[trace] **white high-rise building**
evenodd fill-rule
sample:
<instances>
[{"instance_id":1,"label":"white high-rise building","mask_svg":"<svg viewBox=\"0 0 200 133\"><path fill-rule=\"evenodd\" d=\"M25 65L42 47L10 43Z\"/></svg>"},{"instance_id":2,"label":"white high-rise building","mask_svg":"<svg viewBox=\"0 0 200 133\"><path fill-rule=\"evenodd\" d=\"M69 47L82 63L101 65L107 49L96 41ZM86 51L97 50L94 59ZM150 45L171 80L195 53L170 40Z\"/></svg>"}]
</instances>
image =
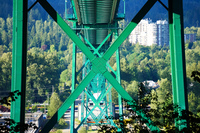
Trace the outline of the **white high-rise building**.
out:
<instances>
[{"instance_id":1,"label":"white high-rise building","mask_svg":"<svg viewBox=\"0 0 200 133\"><path fill-rule=\"evenodd\" d=\"M149 46L153 44L157 44L157 25L155 23L152 23L148 24L147 34L146 38L147 36L147 40L146 45Z\"/></svg>"},{"instance_id":2,"label":"white high-rise building","mask_svg":"<svg viewBox=\"0 0 200 133\"><path fill-rule=\"evenodd\" d=\"M168 22L165 20L159 20L156 22L157 26L157 45L161 46L165 45L169 45L169 33Z\"/></svg>"},{"instance_id":3,"label":"white high-rise building","mask_svg":"<svg viewBox=\"0 0 200 133\"><path fill-rule=\"evenodd\" d=\"M153 44L155 44L163 46L164 44L168 45L169 43L169 35L168 22L165 20L160 20L155 23L154 23L149 19L144 19L140 21L140 22L132 32L129 37L129 42L134 43L138 43L142 45L149 46Z\"/></svg>"}]
</instances>

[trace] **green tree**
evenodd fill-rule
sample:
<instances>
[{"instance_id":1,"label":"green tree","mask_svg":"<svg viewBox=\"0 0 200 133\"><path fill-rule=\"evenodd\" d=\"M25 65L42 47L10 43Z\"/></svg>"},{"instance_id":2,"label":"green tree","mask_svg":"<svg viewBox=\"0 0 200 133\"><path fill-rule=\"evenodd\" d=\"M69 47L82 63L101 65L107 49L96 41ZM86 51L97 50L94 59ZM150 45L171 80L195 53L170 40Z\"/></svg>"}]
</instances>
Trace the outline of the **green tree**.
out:
<instances>
[{"instance_id":1,"label":"green tree","mask_svg":"<svg viewBox=\"0 0 200 133\"><path fill-rule=\"evenodd\" d=\"M65 70L61 72L60 77L60 81L61 83L65 83L67 81L68 73L68 69L65 69Z\"/></svg>"},{"instance_id":2,"label":"green tree","mask_svg":"<svg viewBox=\"0 0 200 133\"><path fill-rule=\"evenodd\" d=\"M137 98L138 100L138 95L139 85L137 81L133 81L129 84L128 85L126 89L126 90L132 98L136 100Z\"/></svg>"},{"instance_id":3,"label":"green tree","mask_svg":"<svg viewBox=\"0 0 200 133\"><path fill-rule=\"evenodd\" d=\"M81 129L77 132L80 133L87 133L86 127L81 127Z\"/></svg>"},{"instance_id":4,"label":"green tree","mask_svg":"<svg viewBox=\"0 0 200 133\"><path fill-rule=\"evenodd\" d=\"M29 31L28 39L28 43L30 48L35 47L36 47L35 33L35 26L33 25L30 32Z\"/></svg>"},{"instance_id":5,"label":"green tree","mask_svg":"<svg viewBox=\"0 0 200 133\"><path fill-rule=\"evenodd\" d=\"M67 45L65 44L67 44L64 36L61 36L59 47L59 51L65 51L67 49Z\"/></svg>"},{"instance_id":6,"label":"green tree","mask_svg":"<svg viewBox=\"0 0 200 133\"><path fill-rule=\"evenodd\" d=\"M197 31L196 38L198 40L200 40L200 29L199 27Z\"/></svg>"},{"instance_id":7,"label":"green tree","mask_svg":"<svg viewBox=\"0 0 200 133\"><path fill-rule=\"evenodd\" d=\"M198 97L194 94L196 93L190 92L188 95L189 111L196 113L197 111L198 101Z\"/></svg>"},{"instance_id":8,"label":"green tree","mask_svg":"<svg viewBox=\"0 0 200 133\"><path fill-rule=\"evenodd\" d=\"M61 130L57 130L56 133L62 133L62 131Z\"/></svg>"},{"instance_id":9,"label":"green tree","mask_svg":"<svg viewBox=\"0 0 200 133\"><path fill-rule=\"evenodd\" d=\"M35 29L36 33L37 34L41 34L39 33L43 32L43 24L42 20L36 20L35 25L36 31Z\"/></svg>"},{"instance_id":10,"label":"green tree","mask_svg":"<svg viewBox=\"0 0 200 133\"><path fill-rule=\"evenodd\" d=\"M1 33L2 41L3 45L9 46L8 45L8 39L7 34L5 30L4 29Z\"/></svg>"},{"instance_id":11,"label":"green tree","mask_svg":"<svg viewBox=\"0 0 200 133\"><path fill-rule=\"evenodd\" d=\"M5 20L2 18L0 18L0 30L5 30Z\"/></svg>"},{"instance_id":12,"label":"green tree","mask_svg":"<svg viewBox=\"0 0 200 133\"><path fill-rule=\"evenodd\" d=\"M158 80L158 85L159 83L160 89L158 90L163 90L161 91L172 93L172 86L171 81L170 81L166 78L164 79Z\"/></svg>"},{"instance_id":13,"label":"green tree","mask_svg":"<svg viewBox=\"0 0 200 133\"><path fill-rule=\"evenodd\" d=\"M67 124L65 120L66 119L61 118L58 123L60 127L61 126L64 127L62 126L67 126Z\"/></svg>"},{"instance_id":14,"label":"green tree","mask_svg":"<svg viewBox=\"0 0 200 133\"><path fill-rule=\"evenodd\" d=\"M144 82L143 81L151 79L150 76L150 68L148 66L148 58L146 57L145 59L141 61L139 66L138 66L137 70L138 74L137 72L137 77L140 82Z\"/></svg>"},{"instance_id":15,"label":"green tree","mask_svg":"<svg viewBox=\"0 0 200 133\"><path fill-rule=\"evenodd\" d=\"M0 85L1 91L0 95L4 95L8 93L11 89L11 74L12 58L12 53L10 52L6 53L5 53L1 56L0 61Z\"/></svg>"},{"instance_id":16,"label":"green tree","mask_svg":"<svg viewBox=\"0 0 200 133\"><path fill-rule=\"evenodd\" d=\"M59 84L59 69L60 63L58 58L57 55L50 53L46 52L42 53L40 50L38 53L38 49L32 49L28 52L27 59L27 92L26 97L27 95L28 100L34 100L31 102L42 102L47 99L44 96L52 90L52 86L54 86L55 89L57 89ZM31 95L34 93L36 95Z\"/></svg>"},{"instance_id":17,"label":"green tree","mask_svg":"<svg viewBox=\"0 0 200 133\"><path fill-rule=\"evenodd\" d=\"M55 53L56 51L55 46L53 45L50 46L50 51L51 53Z\"/></svg>"},{"instance_id":18,"label":"green tree","mask_svg":"<svg viewBox=\"0 0 200 133\"><path fill-rule=\"evenodd\" d=\"M12 48L12 39L13 25L13 19L10 17L9 16L6 20L7 33L8 45L9 48Z\"/></svg>"},{"instance_id":19,"label":"green tree","mask_svg":"<svg viewBox=\"0 0 200 133\"><path fill-rule=\"evenodd\" d=\"M53 92L50 98L50 104L48 108L48 116L51 117L54 115L57 110L61 105L62 103L57 93L55 92Z\"/></svg>"},{"instance_id":20,"label":"green tree","mask_svg":"<svg viewBox=\"0 0 200 133\"><path fill-rule=\"evenodd\" d=\"M33 113L37 111L37 103L33 104L32 107L31 112Z\"/></svg>"},{"instance_id":21,"label":"green tree","mask_svg":"<svg viewBox=\"0 0 200 133\"><path fill-rule=\"evenodd\" d=\"M8 52L8 50L7 46L3 45L0 45L0 58L3 54L4 53Z\"/></svg>"}]
</instances>

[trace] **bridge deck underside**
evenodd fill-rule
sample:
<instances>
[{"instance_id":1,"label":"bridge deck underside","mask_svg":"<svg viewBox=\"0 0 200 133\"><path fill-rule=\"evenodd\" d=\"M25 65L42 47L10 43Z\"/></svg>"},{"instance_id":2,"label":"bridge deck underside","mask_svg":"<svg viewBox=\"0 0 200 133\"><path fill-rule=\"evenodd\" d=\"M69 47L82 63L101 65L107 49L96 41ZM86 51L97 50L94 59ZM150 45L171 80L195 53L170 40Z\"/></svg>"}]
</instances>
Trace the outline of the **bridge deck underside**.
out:
<instances>
[{"instance_id":1,"label":"bridge deck underside","mask_svg":"<svg viewBox=\"0 0 200 133\"><path fill-rule=\"evenodd\" d=\"M119 0L74 0L74 4L75 2L76 4L74 11L76 11L77 16L77 20L80 25L107 25L113 23L118 7L119 3ZM107 29L103 29L97 28L99 29L85 29L83 30L83 34L86 38L93 46L101 44L101 43L106 37L110 32L111 31Z\"/></svg>"}]
</instances>

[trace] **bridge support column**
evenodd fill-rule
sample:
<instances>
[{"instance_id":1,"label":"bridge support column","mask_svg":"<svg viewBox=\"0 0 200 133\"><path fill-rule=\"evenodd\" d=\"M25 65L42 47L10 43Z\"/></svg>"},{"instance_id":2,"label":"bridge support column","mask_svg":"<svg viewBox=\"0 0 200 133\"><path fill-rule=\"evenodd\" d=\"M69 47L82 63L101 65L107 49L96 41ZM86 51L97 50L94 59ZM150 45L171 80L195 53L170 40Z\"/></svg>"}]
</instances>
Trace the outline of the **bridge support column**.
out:
<instances>
[{"instance_id":1,"label":"bridge support column","mask_svg":"<svg viewBox=\"0 0 200 133\"><path fill-rule=\"evenodd\" d=\"M119 49L117 49L116 54L116 59L117 69L117 73L116 78L120 85L121 83L120 70L120 56ZM119 115L122 115L123 113L123 109L122 98L120 94L118 92L118 97L119 111Z\"/></svg>"},{"instance_id":2,"label":"bridge support column","mask_svg":"<svg viewBox=\"0 0 200 133\"><path fill-rule=\"evenodd\" d=\"M13 41L12 60L12 75L11 88L11 92L18 91L22 93L20 94L16 100L16 101L11 102L11 119L12 119L16 122L20 122L20 124L24 124L25 122L25 102L26 74L26 67L27 47L27 4L28 6L27 0L13 0ZM20 132L24 132L22 129Z\"/></svg>"},{"instance_id":3,"label":"bridge support column","mask_svg":"<svg viewBox=\"0 0 200 133\"><path fill-rule=\"evenodd\" d=\"M116 72L116 78L120 85L121 83L120 68L120 52L119 47L116 51L116 57L117 71L116 70L117 74ZM118 92L118 97L119 111L119 116L120 124L123 124L123 107L122 98L120 94ZM115 36L115 40L118 36L118 31L116 31ZM123 125L120 126L123 127ZM120 131L122 131L121 128Z\"/></svg>"},{"instance_id":4,"label":"bridge support column","mask_svg":"<svg viewBox=\"0 0 200 133\"><path fill-rule=\"evenodd\" d=\"M170 41L170 47L171 63L172 81L173 101L175 105L179 105L177 106L181 109L177 110L180 116L182 115L181 112L183 110L187 110L188 108L187 98L186 83L186 79L185 56L185 50L184 43L183 20L183 5L182 1L184 0L170 0L168 1L169 9L169 21ZM176 127L180 130L184 129L182 128L187 128L186 120L184 121L185 120L177 121L178 120L175 121Z\"/></svg>"},{"instance_id":5,"label":"bridge support column","mask_svg":"<svg viewBox=\"0 0 200 133\"><path fill-rule=\"evenodd\" d=\"M85 107L84 109L85 102L84 98L85 100L85 94L84 90L81 94L81 121L83 121L84 117ZM84 67L82 73L82 78L85 78L86 70L86 68ZM83 55L83 66L85 65L86 59L85 55ZM87 115L86 113L85 117ZM87 106L87 103L86 104Z\"/></svg>"},{"instance_id":6,"label":"bridge support column","mask_svg":"<svg viewBox=\"0 0 200 133\"><path fill-rule=\"evenodd\" d=\"M75 88L76 82L76 55L77 49L75 43L73 43L72 59L72 82L71 89L71 93L73 93ZM75 127L74 129L75 120L74 122L75 118L75 101L74 101L71 106L71 114L70 129L70 133L75 133Z\"/></svg>"}]
</instances>

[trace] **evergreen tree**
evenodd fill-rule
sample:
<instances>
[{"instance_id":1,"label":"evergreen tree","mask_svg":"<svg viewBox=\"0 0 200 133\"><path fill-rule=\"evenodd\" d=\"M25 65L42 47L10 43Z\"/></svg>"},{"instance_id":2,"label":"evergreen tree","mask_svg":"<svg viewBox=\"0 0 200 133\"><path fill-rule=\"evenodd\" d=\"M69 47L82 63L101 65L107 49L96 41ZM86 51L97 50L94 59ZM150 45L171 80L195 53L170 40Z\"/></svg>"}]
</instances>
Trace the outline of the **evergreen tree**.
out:
<instances>
[{"instance_id":1,"label":"evergreen tree","mask_svg":"<svg viewBox=\"0 0 200 133\"><path fill-rule=\"evenodd\" d=\"M50 98L50 104L48 108L48 116L51 117L54 115L57 110L61 105L62 103L57 93L55 92L53 92Z\"/></svg>"}]
</instances>

